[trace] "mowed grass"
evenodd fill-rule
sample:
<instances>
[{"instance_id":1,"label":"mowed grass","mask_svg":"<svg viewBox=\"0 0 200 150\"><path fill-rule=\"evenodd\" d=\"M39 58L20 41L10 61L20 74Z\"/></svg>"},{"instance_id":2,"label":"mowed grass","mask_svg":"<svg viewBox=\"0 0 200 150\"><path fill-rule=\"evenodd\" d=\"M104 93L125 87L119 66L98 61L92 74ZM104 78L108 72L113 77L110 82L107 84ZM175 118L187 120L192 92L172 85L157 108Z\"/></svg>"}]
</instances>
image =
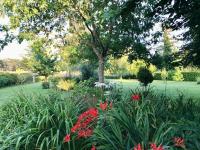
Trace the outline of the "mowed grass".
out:
<instances>
[{"instance_id":1,"label":"mowed grass","mask_svg":"<svg viewBox=\"0 0 200 150\"><path fill-rule=\"evenodd\" d=\"M0 88L0 105L9 101L15 97L18 93L31 94L29 95L42 94L47 94L49 91L50 90L42 89L41 83L32 83L34 84L29 84L14 86L4 88Z\"/></svg>"},{"instance_id":2,"label":"mowed grass","mask_svg":"<svg viewBox=\"0 0 200 150\"><path fill-rule=\"evenodd\" d=\"M153 81L153 82L151 85L155 92L162 93L164 93L166 87L166 93L167 95L172 97L176 97L180 94L184 94L187 97L195 98L196 99L200 102L200 85L197 85L196 82L183 82L167 81L167 85L164 81ZM35 84L30 84L14 86L10 87L2 88L0 88L0 105L7 102L11 100L16 97L18 93L22 93L31 95L46 94L49 92L51 92L50 90L42 89L41 83L33 83ZM123 87L123 90L125 94L131 90L132 90L140 86L138 81L136 80L117 80L111 79L113 80L108 80L111 81L116 82L121 86ZM67 94L66 91L65 94Z\"/></svg>"},{"instance_id":3,"label":"mowed grass","mask_svg":"<svg viewBox=\"0 0 200 150\"><path fill-rule=\"evenodd\" d=\"M155 80L151 85L155 92L161 93L165 93L165 89L166 89L166 93L167 95L172 97L176 97L181 94L184 94L184 96L194 98L200 101L200 85L196 85L198 84L195 82L186 82L182 81L182 82L171 81L167 81L167 83L163 81L161 81ZM118 84L122 86L125 93L140 86L139 82L136 80L124 80L118 79L120 80L110 80L108 81L113 81L118 83Z\"/></svg>"}]
</instances>

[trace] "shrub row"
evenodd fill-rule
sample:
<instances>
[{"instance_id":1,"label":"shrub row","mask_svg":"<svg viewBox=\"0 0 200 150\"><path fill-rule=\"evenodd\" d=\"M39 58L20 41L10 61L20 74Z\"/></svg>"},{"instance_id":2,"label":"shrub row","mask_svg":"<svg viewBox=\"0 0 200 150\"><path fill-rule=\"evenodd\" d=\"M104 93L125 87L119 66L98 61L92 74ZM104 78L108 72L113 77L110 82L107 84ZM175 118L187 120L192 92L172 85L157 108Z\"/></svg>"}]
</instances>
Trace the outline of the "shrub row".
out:
<instances>
[{"instance_id":1,"label":"shrub row","mask_svg":"<svg viewBox=\"0 0 200 150\"><path fill-rule=\"evenodd\" d=\"M32 81L32 75L28 73L17 74L13 73L0 73L0 88L13 85L27 83Z\"/></svg>"},{"instance_id":2,"label":"shrub row","mask_svg":"<svg viewBox=\"0 0 200 150\"><path fill-rule=\"evenodd\" d=\"M105 76L106 79L121 79L119 78L126 79L136 79L137 78L136 75L132 74L123 74L122 76L120 75L113 75Z\"/></svg>"},{"instance_id":3,"label":"shrub row","mask_svg":"<svg viewBox=\"0 0 200 150\"><path fill-rule=\"evenodd\" d=\"M200 72L182 72L182 74L185 82L186 81L196 81L199 76L200 78ZM154 74L154 79L157 80L162 80L161 73L162 72L157 72L155 73ZM168 78L166 79L170 80L173 80L174 71L170 71L169 73L168 71Z\"/></svg>"},{"instance_id":4,"label":"shrub row","mask_svg":"<svg viewBox=\"0 0 200 150\"><path fill-rule=\"evenodd\" d=\"M1 74L0 75L0 88L3 87L4 87L17 84L18 80L18 78L16 74L12 74L5 73Z\"/></svg>"}]
</instances>

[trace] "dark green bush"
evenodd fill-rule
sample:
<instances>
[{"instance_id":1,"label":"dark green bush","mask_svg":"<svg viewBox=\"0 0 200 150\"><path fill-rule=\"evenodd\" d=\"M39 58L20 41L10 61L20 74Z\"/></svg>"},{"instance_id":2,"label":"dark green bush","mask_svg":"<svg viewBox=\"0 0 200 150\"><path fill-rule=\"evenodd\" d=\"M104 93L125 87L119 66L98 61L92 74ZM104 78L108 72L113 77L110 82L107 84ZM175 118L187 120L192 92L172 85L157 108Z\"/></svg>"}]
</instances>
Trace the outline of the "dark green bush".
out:
<instances>
[{"instance_id":1,"label":"dark green bush","mask_svg":"<svg viewBox=\"0 0 200 150\"><path fill-rule=\"evenodd\" d=\"M196 81L197 78L200 77L200 72L182 72L184 79L184 81Z\"/></svg>"},{"instance_id":2,"label":"dark green bush","mask_svg":"<svg viewBox=\"0 0 200 150\"><path fill-rule=\"evenodd\" d=\"M42 88L45 89L49 89L50 87L50 83L48 82L42 82Z\"/></svg>"},{"instance_id":3,"label":"dark green bush","mask_svg":"<svg viewBox=\"0 0 200 150\"><path fill-rule=\"evenodd\" d=\"M138 80L145 86L146 86L151 83L153 82L153 76L151 72L146 68L140 68L138 73L137 76Z\"/></svg>"},{"instance_id":4,"label":"dark green bush","mask_svg":"<svg viewBox=\"0 0 200 150\"><path fill-rule=\"evenodd\" d=\"M104 77L107 79L120 79L120 76L118 75L109 75L108 77L108 75Z\"/></svg>"},{"instance_id":5,"label":"dark green bush","mask_svg":"<svg viewBox=\"0 0 200 150\"><path fill-rule=\"evenodd\" d=\"M18 78L16 74L7 73L4 73L0 74L0 88L3 87L14 85L16 85L18 82Z\"/></svg>"},{"instance_id":6,"label":"dark green bush","mask_svg":"<svg viewBox=\"0 0 200 150\"><path fill-rule=\"evenodd\" d=\"M124 74L123 76L122 74L122 79L136 79L137 78L136 75L132 74Z\"/></svg>"},{"instance_id":7,"label":"dark green bush","mask_svg":"<svg viewBox=\"0 0 200 150\"><path fill-rule=\"evenodd\" d=\"M96 74L92 66L90 65L83 65L80 70L81 72L81 79L84 80L88 80L90 78L94 78L98 79L98 77L97 72Z\"/></svg>"},{"instance_id":8,"label":"dark green bush","mask_svg":"<svg viewBox=\"0 0 200 150\"><path fill-rule=\"evenodd\" d=\"M162 72L158 72L154 73L154 80L162 80L161 73Z\"/></svg>"}]
</instances>

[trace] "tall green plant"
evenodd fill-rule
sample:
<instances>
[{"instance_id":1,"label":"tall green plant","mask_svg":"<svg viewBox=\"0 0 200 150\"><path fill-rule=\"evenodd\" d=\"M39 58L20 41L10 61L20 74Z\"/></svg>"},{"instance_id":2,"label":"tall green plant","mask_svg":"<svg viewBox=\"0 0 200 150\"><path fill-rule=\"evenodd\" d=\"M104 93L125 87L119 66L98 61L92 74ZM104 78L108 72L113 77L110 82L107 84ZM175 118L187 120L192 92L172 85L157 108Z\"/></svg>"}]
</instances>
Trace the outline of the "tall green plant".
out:
<instances>
[{"instance_id":1,"label":"tall green plant","mask_svg":"<svg viewBox=\"0 0 200 150\"><path fill-rule=\"evenodd\" d=\"M36 96L28 96L20 94L11 102L1 108L0 113L0 127L1 131L0 136L0 141L1 149L14 149L19 150L23 149L27 150L42 149L40 150L49 149L59 149L57 150L66 149L81 149L81 141L74 141L72 136L72 142L67 144L64 143L64 138L66 134L70 132L70 129L77 116L82 110L81 104L62 97L60 93L51 92L51 94L44 96L40 95Z\"/></svg>"}]
</instances>

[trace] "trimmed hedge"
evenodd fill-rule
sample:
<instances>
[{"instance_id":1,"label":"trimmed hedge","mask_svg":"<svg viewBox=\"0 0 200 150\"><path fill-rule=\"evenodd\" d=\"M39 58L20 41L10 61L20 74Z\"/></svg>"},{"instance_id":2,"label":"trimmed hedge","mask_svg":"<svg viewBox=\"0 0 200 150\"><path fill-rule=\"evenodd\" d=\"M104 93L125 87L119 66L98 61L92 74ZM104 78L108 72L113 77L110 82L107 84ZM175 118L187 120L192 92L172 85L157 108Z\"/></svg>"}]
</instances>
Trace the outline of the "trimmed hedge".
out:
<instances>
[{"instance_id":1,"label":"trimmed hedge","mask_svg":"<svg viewBox=\"0 0 200 150\"><path fill-rule=\"evenodd\" d=\"M182 72L184 79L184 81L196 81L199 76L200 78L200 72Z\"/></svg>"},{"instance_id":2,"label":"trimmed hedge","mask_svg":"<svg viewBox=\"0 0 200 150\"><path fill-rule=\"evenodd\" d=\"M105 76L106 79L120 79L122 77L122 79L137 79L136 75L132 74L124 74L121 76L122 75L113 75Z\"/></svg>"},{"instance_id":3,"label":"trimmed hedge","mask_svg":"<svg viewBox=\"0 0 200 150\"><path fill-rule=\"evenodd\" d=\"M118 75L109 75L104 77L107 79L120 79L120 76Z\"/></svg>"},{"instance_id":4,"label":"trimmed hedge","mask_svg":"<svg viewBox=\"0 0 200 150\"><path fill-rule=\"evenodd\" d=\"M0 74L0 88L3 87L14 85L16 85L18 82L18 78L16 74L5 73L1 73L3 74Z\"/></svg>"},{"instance_id":5,"label":"trimmed hedge","mask_svg":"<svg viewBox=\"0 0 200 150\"><path fill-rule=\"evenodd\" d=\"M0 88L8 86L16 85L18 84L31 83L32 81L32 75L29 73L15 74L17 73L0 73Z\"/></svg>"},{"instance_id":6,"label":"trimmed hedge","mask_svg":"<svg viewBox=\"0 0 200 150\"><path fill-rule=\"evenodd\" d=\"M200 78L200 72L182 72L184 80L185 81L196 81L199 76ZM161 76L161 72L156 72L154 75L154 79L157 80L162 80ZM168 74L168 80L173 80L172 76L174 75L174 71L169 71Z\"/></svg>"},{"instance_id":7,"label":"trimmed hedge","mask_svg":"<svg viewBox=\"0 0 200 150\"><path fill-rule=\"evenodd\" d=\"M123 76L122 74L122 79L136 79L137 78L136 75L132 74L124 74Z\"/></svg>"}]
</instances>

